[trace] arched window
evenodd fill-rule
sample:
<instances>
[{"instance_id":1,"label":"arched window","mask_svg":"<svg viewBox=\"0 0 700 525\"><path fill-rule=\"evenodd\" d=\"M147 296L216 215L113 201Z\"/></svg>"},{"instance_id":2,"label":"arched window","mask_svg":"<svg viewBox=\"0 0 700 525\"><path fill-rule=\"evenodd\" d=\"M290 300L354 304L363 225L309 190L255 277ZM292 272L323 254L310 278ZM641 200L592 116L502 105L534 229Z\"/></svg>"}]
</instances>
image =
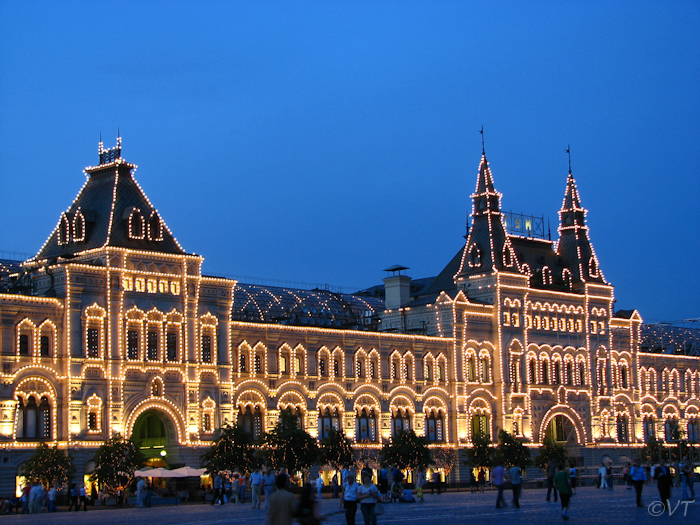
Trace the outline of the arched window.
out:
<instances>
[{"instance_id":1,"label":"arched window","mask_svg":"<svg viewBox=\"0 0 700 525\"><path fill-rule=\"evenodd\" d=\"M21 334L19 337L19 355L22 356L28 356L29 354L29 336L26 334Z\"/></svg>"},{"instance_id":2,"label":"arched window","mask_svg":"<svg viewBox=\"0 0 700 525\"><path fill-rule=\"evenodd\" d=\"M536 362L535 358L531 358L528 362L528 382L531 384L535 384L537 383L536 376Z\"/></svg>"},{"instance_id":3,"label":"arched window","mask_svg":"<svg viewBox=\"0 0 700 525\"><path fill-rule=\"evenodd\" d=\"M207 334L203 334L201 341L201 348L202 362L207 363L212 363L212 340L211 335Z\"/></svg>"},{"instance_id":4,"label":"arched window","mask_svg":"<svg viewBox=\"0 0 700 525\"><path fill-rule=\"evenodd\" d=\"M148 223L148 236L149 240L156 241L160 241L163 239L162 232L162 223L156 211L155 210L151 212Z\"/></svg>"},{"instance_id":5,"label":"arched window","mask_svg":"<svg viewBox=\"0 0 700 525\"><path fill-rule=\"evenodd\" d=\"M326 361L324 358L320 358L319 361L319 374L322 378L326 376Z\"/></svg>"},{"instance_id":6,"label":"arched window","mask_svg":"<svg viewBox=\"0 0 700 525\"><path fill-rule=\"evenodd\" d=\"M697 418L688 419L687 428L687 440L691 443L696 443L700 442L700 425Z\"/></svg>"},{"instance_id":7,"label":"arched window","mask_svg":"<svg viewBox=\"0 0 700 525\"><path fill-rule=\"evenodd\" d=\"M60 245L64 245L69 243L70 239L70 224L67 217L65 213L63 213L60 220L58 229L57 242Z\"/></svg>"},{"instance_id":8,"label":"arched window","mask_svg":"<svg viewBox=\"0 0 700 525\"><path fill-rule=\"evenodd\" d=\"M424 380L429 381L433 380L432 379L432 375L431 366L427 359L424 359L423 363L424 371Z\"/></svg>"},{"instance_id":9,"label":"arched window","mask_svg":"<svg viewBox=\"0 0 700 525\"><path fill-rule=\"evenodd\" d=\"M177 358L177 338L178 340L177 332L170 331L166 333L166 355L168 361L175 361Z\"/></svg>"},{"instance_id":10,"label":"arched window","mask_svg":"<svg viewBox=\"0 0 700 525\"><path fill-rule=\"evenodd\" d=\"M656 438L655 421L654 417L650 415L645 415L643 419L643 433L644 441L647 442Z\"/></svg>"},{"instance_id":11,"label":"arched window","mask_svg":"<svg viewBox=\"0 0 700 525\"><path fill-rule=\"evenodd\" d=\"M573 372L572 367L573 369L572 363L571 361L567 361L566 366L566 384L570 386L574 385L573 384Z\"/></svg>"},{"instance_id":12,"label":"arched window","mask_svg":"<svg viewBox=\"0 0 700 525\"><path fill-rule=\"evenodd\" d=\"M331 429L338 431L340 428L340 420L339 413L337 408L332 408L326 407L320 419L321 430L320 435L321 439L329 438Z\"/></svg>"},{"instance_id":13,"label":"arched window","mask_svg":"<svg viewBox=\"0 0 700 525\"><path fill-rule=\"evenodd\" d=\"M467 371L467 375L468 381L473 382L477 381L476 380L476 360L474 356L470 356L468 360Z\"/></svg>"},{"instance_id":14,"label":"arched window","mask_svg":"<svg viewBox=\"0 0 700 525\"><path fill-rule=\"evenodd\" d=\"M628 420L626 414L621 414L617 416L617 438L618 442L623 443L629 443Z\"/></svg>"},{"instance_id":15,"label":"arched window","mask_svg":"<svg viewBox=\"0 0 700 525\"><path fill-rule=\"evenodd\" d=\"M470 250L470 256L469 263L471 267L477 267L481 266L481 252L478 247L477 244L473 244Z\"/></svg>"},{"instance_id":16,"label":"arched window","mask_svg":"<svg viewBox=\"0 0 700 525\"><path fill-rule=\"evenodd\" d=\"M339 378L340 376L340 363L337 359L335 360L334 361L334 376L335 378Z\"/></svg>"},{"instance_id":17,"label":"arched window","mask_svg":"<svg viewBox=\"0 0 700 525\"><path fill-rule=\"evenodd\" d=\"M137 360L139 353L139 332L136 330L127 330L127 358L130 360ZM88 329L88 356L92 349L97 349L98 334L96 329Z\"/></svg>"},{"instance_id":18,"label":"arched window","mask_svg":"<svg viewBox=\"0 0 700 525\"><path fill-rule=\"evenodd\" d=\"M624 364L620 366L621 387L625 389L628 388L628 373L627 366L628 365Z\"/></svg>"},{"instance_id":19,"label":"arched window","mask_svg":"<svg viewBox=\"0 0 700 525\"><path fill-rule=\"evenodd\" d=\"M363 366L362 361L360 357L359 356L356 360L356 377L359 379L364 377L363 370Z\"/></svg>"},{"instance_id":20,"label":"arched window","mask_svg":"<svg viewBox=\"0 0 700 525\"><path fill-rule=\"evenodd\" d=\"M282 374L286 374L288 370L287 357L285 356L280 356L279 361L279 373Z\"/></svg>"},{"instance_id":21,"label":"arched window","mask_svg":"<svg viewBox=\"0 0 700 525\"><path fill-rule=\"evenodd\" d=\"M240 373L247 373L247 367L246 356L242 351L239 357L239 365Z\"/></svg>"},{"instance_id":22,"label":"arched window","mask_svg":"<svg viewBox=\"0 0 700 525\"><path fill-rule=\"evenodd\" d=\"M374 409L370 407L369 412L365 407L358 413L357 428L357 434L359 441L377 442L378 439L376 415Z\"/></svg>"},{"instance_id":23,"label":"arched window","mask_svg":"<svg viewBox=\"0 0 700 525\"><path fill-rule=\"evenodd\" d=\"M261 356L257 353L254 357L254 369L256 374L258 374L262 372L261 360Z\"/></svg>"},{"instance_id":24,"label":"arched window","mask_svg":"<svg viewBox=\"0 0 700 525\"><path fill-rule=\"evenodd\" d=\"M392 412L392 431L394 436L400 431L407 431L411 430L411 417L409 411L401 408L399 408Z\"/></svg>"},{"instance_id":25,"label":"arched window","mask_svg":"<svg viewBox=\"0 0 700 525\"><path fill-rule=\"evenodd\" d=\"M541 366L541 372L542 384L549 384L549 364L548 360L543 360Z\"/></svg>"},{"instance_id":26,"label":"arched window","mask_svg":"<svg viewBox=\"0 0 700 525\"><path fill-rule=\"evenodd\" d=\"M38 405L35 396L29 396L25 406L22 396L18 397L17 434L17 439L38 439L43 440L50 439L51 435L51 408L49 402L48 397L42 395Z\"/></svg>"},{"instance_id":27,"label":"arched window","mask_svg":"<svg viewBox=\"0 0 700 525\"><path fill-rule=\"evenodd\" d=\"M147 333L147 359L150 361L158 361L158 332L154 330L149 330Z\"/></svg>"},{"instance_id":28,"label":"arched window","mask_svg":"<svg viewBox=\"0 0 700 525\"><path fill-rule=\"evenodd\" d=\"M239 408L238 423L243 426L243 430L251 434L256 441L262 434L262 415L260 409L260 407L256 406L252 410L250 404L244 408Z\"/></svg>"},{"instance_id":29,"label":"arched window","mask_svg":"<svg viewBox=\"0 0 700 525\"><path fill-rule=\"evenodd\" d=\"M578 383L580 386L585 385L586 382L585 377L585 366L584 362L580 361L578 367L579 380Z\"/></svg>"},{"instance_id":30,"label":"arched window","mask_svg":"<svg viewBox=\"0 0 700 525\"><path fill-rule=\"evenodd\" d=\"M133 208L130 213L129 218L129 237L133 239L144 239L144 222L145 222L140 210L137 208Z\"/></svg>"},{"instance_id":31,"label":"arched window","mask_svg":"<svg viewBox=\"0 0 700 525\"><path fill-rule=\"evenodd\" d=\"M679 431L678 420L674 417L670 417L665 420L664 430L665 432L665 440L667 443L676 442L679 438Z\"/></svg>"},{"instance_id":32,"label":"arched window","mask_svg":"<svg viewBox=\"0 0 700 525\"><path fill-rule=\"evenodd\" d=\"M490 360L486 357L482 357L480 362L481 368L481 381L484 383L488 383L490 380Z\"/></svg>"},{"instance_id":33,"label":"arched window","mask_svg":"<svg viewBox=\"0 0 700 525\"><path fill-rule=\"evenodd\" d=\"M444 418L442 410L433 410L430 411L426 420L427 428L427 437L429 442L444 442Z\"/></svg>"},{"instance_id":34,"label":"arched window","mask_svg":"<svg viewBox=\"0 0 700 525\"><path fill-rule=\"evenodd\" d=\"M561 361L557 359L554 363L554 384L559 386L562 382L561 371Z\"/></svg>"},{"instance_id":35,"label":"arched window","mask_svg":"<svg viewBox=\"0 0 700 525\"><path fill-rule=\"evenodd\" d=\"M408 381L412 381L412 368L411 364L407 359L404 363L404 379Z\"/></svg>"},{"instance_id":36,"label":"arched window","mask_svg":"<svg viewBox=\"0 0 700 525\"><path fill-rule=\"evenodd\" d=\"M489 429L490 427L488 414L484 413L474 413L471 418L471 432L472 438L476 436L481 435L487 437L491 435Z\"/></svg>"}]
</instances>

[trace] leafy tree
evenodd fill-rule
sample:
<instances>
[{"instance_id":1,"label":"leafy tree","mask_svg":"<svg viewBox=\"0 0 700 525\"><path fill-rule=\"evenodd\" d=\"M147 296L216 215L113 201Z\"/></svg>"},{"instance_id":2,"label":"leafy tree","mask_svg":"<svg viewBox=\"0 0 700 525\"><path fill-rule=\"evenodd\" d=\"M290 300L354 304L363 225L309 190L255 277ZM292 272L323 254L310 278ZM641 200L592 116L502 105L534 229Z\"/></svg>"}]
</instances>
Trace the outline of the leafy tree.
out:
<instances>
[{"instance_id":1,"label":"leafy tree","mask_svg":"<svg viewBox=\"0 0 700 525\"><path fill-rule=\"evenodd\" d=\"M36 448L35 452L23 466L23 474L29 482L41 482L44 487L49 487L55 484L59 489L72 480L75 470L72 455L63 450L59 450L56 444L52 449L44 443L40 443Z\"/></svg>"},{"instance_id":2,"label":"leafy tree","mask_svg":"<svg viewBox=\"0 0 700 525\"><path fill-rule=\"evenodd\" d=\"M472 437L472 447L465 449L466 463L472 468L487 468L492 465L493 457L492 441L489 436L481 432L479 432Z\"/></svg>"},{"instance_id":3,"label":"leafy tree","mask_svg":"<svg viewBox=\"0 0 700 525\"><path fill-rule=\"evenodd\" d=\"M106 441L98 449L95 455L95 469L90 479L97 482L101 486L113 491L120 487L125 487L132 481L135 472L143 463L145 459L139 448L132 439L123 439L120 435Z\"/></svg>"},{"instance_id":4,"label":"leafy tree","mask_svg":"<svg viewBox=\"0 0 700 525\"><path fill-rule=\"evenodd\" d=\"M348 465L352 463L354 459L353 449L350 440L348 440L342 430L336 430L331 427L328 437L322 439L319 451L319 463L322 465L328 464L336 471L340 470L344 465Z\"/></svg>"},{"instance_id":5,"label":"leafy tree","mask_svg":"<svg viewBox=\"0 0 700 525\"><path fill-rule=\"evenodd\" d=\"M431 451L432 464L436 467L443 470L446 479L447 479L457 460L457 456L454 450L446 448L436 448Z\"/></svg>"},{"instance_id":6,"label":"leafy tree","mask_svg":"<svg viewBox=\"0 0 700 525\"><path fill-rule=\"evenodd\" d=\"M525 446L522 441L506 431L502 430L499 433L499 437L494 458L496 464L501 464L505 467L519 466L523 470L532 463L530 450Z\"/></svg>"},{"instance_id":7,"label":"leafy tree","mask_svg":"<svg viewBox=\"0 0 700 525\"><path fill-rule=\"evenodd\" d=\"M427 438L421 436L417 436L414 431L399 431L392 438L390 442L386 443L381 449L380 456L382 462L388 464L396 464L399 469L404 469L408 468L414 470L420 467L424 468L431 464L430 451Z\"/></svg>"},{"instance_id":8,"label":"leafy tree","mask_svg":"<svg viewBox=\"0 0 700 525\"><path fill-rule=\"evenodd\" d=\"M200 457L202 467L206 468L208 473L215 473L219 472L230 471L237 467L250 470L256 466L256 460L253 435L243 429L241 425L230 425L226 424L221 429L220 434L208 450Z\"/></svg>"},{"instance_id":9,"label":"leafy tree","mask_svg":"<svg viewBox=\"0 0 700 525\"><path fill-rule=\"evenodd\" d=\"M262 453L274 469L285 467L291 472L302 471L305 475L308 470L318 459L319 451L316 440L300 427L297 417L291 409L287 408L280 412L280 416L274 428L269 432L264 434L262 439L263 443Z\"/></svg>"},{"instance_id":10,"label":"leafy tree","mask_svg":"<svg viewBox=\"0 0 700 525\"><path fill-rule=\"evenodd\" d=\"M545 469L547 464L552 460L556 463L566 463L568 458L568 453L565 447L548 436L544 440L542 446L540 447L538 456L534 459L534 464L541 469Z\"/></svg>"},{"instance_id":11,"label":"leafy tree","mask_svg":"<svg viewBox=\"0 0 700 525\"><path fill-rule=\"evenodd\" d=\"M366 443L362 442L354 447L354 462L356 469L361 470L366 463L371 468L375 468L379 469L379 463L380 451L376 448L367 447Z\"/></svg>"}]
</instances>

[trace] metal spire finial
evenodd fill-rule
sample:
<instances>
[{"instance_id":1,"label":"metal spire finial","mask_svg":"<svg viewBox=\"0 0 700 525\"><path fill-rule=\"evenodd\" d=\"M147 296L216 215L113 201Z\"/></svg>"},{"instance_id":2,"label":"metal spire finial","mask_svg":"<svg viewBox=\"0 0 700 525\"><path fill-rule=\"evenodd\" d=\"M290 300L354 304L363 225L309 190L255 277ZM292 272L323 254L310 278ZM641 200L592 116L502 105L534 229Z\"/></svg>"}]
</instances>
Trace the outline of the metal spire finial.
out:
<instances>
[{"instance_id":1,"label":"metal spire finial","mask_svg":"<svg viewBox=\"0 0 700 525\"><path fill-rule=\"evenodd\" d=\"M567 148L566 152L568 155L569 173L570 174L572 174L571 163L570 145L568 145Z\"/></svg>"},{"instance_id":2,"label":"metal spire finial","mask_svg":"<svg viewBox=\"0 0 700 525\"><path fill-rule=\"evenodd\" d=\"M481 134L482 144L482 155L485 155L485 148L484 137L484 133L483 124L479 133Z\"/></svg>"}]
</instances>

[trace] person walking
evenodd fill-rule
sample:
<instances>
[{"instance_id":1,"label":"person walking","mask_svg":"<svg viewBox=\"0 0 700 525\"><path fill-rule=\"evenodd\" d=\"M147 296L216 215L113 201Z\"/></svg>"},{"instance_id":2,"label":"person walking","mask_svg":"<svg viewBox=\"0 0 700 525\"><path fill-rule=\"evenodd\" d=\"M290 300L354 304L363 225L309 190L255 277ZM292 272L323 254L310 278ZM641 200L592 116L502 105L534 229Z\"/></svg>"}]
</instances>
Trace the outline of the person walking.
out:
<instances>
[{"instance_id":1,"label":"person walking","mask_svg":"<svg viewBox=\"0 0 700 525\"><path fill-rule=\"evenodd\" d=\"M78 508L78 490L77 486L73 483L68 486L70 487L69 492L70 498L70 502L68 510L70 512L74 507L77 512Z\"/></svg>"},{"instance_id":2,"label":"person walking","mask_svg":"<svg viewBox=\"0 0 700 525\"><path fill-rule=\"evenodd\" d=\"M694 501L695 499L693 484L694 467L688 456L684 456L683 461L679 464L679 468L681 476L682 498L683 501Z\"/></svg>"},{"instance_id":3,"label":"person walking","mask_svg":"<svg viewBox=\"0 0 700 525\"><path fill-rule=\"evenodd\" d=\"M629 474L631 482L634 487L636 495L636 503L637 507L643 507L641 500L642 491L644 483L647 479L647 476L645 470L641 465L640 459L636 459L633 466L631 468Z\"/></svg>"},{"instance_id":4,"label":"person walking","mask_svg":"<svg viewBox=\"0 0 700 525\"><path fill-rule=\"evenodd\" d=\"M238 496L241 504L245 503L245 492L246 480L246 476L244 472L241 472L238 479Z\"/></svg>"},{"instance_id":5,"label":"person walking","mask_svg":"<svg viewBox=\"0 0 700 525\"><path fill-rule=\"evenodd\" d=\"M379 479L379 490L381 494L382 501L386 502L388 499L388 492L389 488L388 477L388 473L385 465L382 465L378 475ZM424 473L423 478L424 480Z\"/></svg>"},{"instance_id":6,"label":"person walking","mask_svg":"<svg viewBox=\"0 0 700 525\"><path fill-rule=\"evenodd\" d=\"M508 507L503 498L503 493L505 481L505 470L502 465L499 464L493 469L492 473L492 477L493 483L499 493L497 493L496 508Z\"/></svg>"},{"instance_id":7,"label":"person walking","mask_svg":"<svg viewBox=\"0 0 700 525\"><path fill-rule=\"evenodd\" d=\"M558 466L554 459L550 459L546 467L547 479L547 489L546 501L550 503L550 496L553 491L553 496L554 502L557 502L557 490L554 484L554 478L558 470Z\"/></svg>"},{"instance_id":8,"label":"person walking","mask_svg":"<svg viewBox=\"0 0 700 525\"><path fill-rule=\"evenodd\" d=\"M315 481L315 485L317 497L318 501L322 500L322 492L324 485L324 481L320 473L320 471Z\"/></svg>"},{"instance_id":9,"label":"person walking","mask_svg":"<svg viewBox=\"0 0 700 525\"><path fill-rule=\"evenodd\" d=\"M569 473L571 484L571 489L572 495L576 495L576 488L578 484L577 479L577 470L574 463L570 461L569 466Z\"/></svg>"},{"instance_id":10,"label":"person walking","mask_svg":"<svg viewBox=\"0 0 700 525\"><path fill-rule=\"evenodd\" d=\"M519 497L521 492L522 486L522 479L521 470L519 466L514 466L509 469L509 476L510 478L513 496L513 505L516 509L520 509L519 501Z\"/></svg>"},{"instance_id":11,"label":"person walking","mask_svg":"<svg viewBox=\"0 0 700 525\"><path fill-rule=\"evenodd\" d=\"M379 496L378 488L372 482L372 475L365 472L362 476L363 484L357 488L357 500L360 504L361 510L364 520L365 525L377 525L377 520L375 512L375 506Z\"/></svg>"},{"instance_id":12,"label":"person walking","mask_svg":"<svg viewBox=\"0 0 700 525\"><path fill-rule=\"evenodd\" d=\"M604 462L601 462L601 465L598 470L598 475L599 479L598 488L601 489L606 489L608 488L607 483L607 468Z\"/></svg>"},{"instance_id":13,"label":"person walking","mask_svg":"<svg viewBox=\"0 0 700 525\"><path fill-rule=\"evenodd\" d=\"M48 508L48 512L55 512L57 511L56 502L57 490L54 484L49 491L48 494L48 502L49 500Z\"/></svg>"},{"instance_id":14,"label":"person walking","mask_svg":"<svg viewBox=\"0 0 700 525\"><path fill-rule=\"evenodd\" d=\"M310 483L306 483L302 490L296 515L297 522L301 525L320 525L321 521L321 517L319 513L319 503L314 497L314 493L315 487Z\"/></svg>"},{"instance_id":15,"label":"person walking","mask_svg":"<svg viewBox=\"0 0 700 525\"><path fill-rule=\"evenodd\" d=\"M87 492L84 485L80 487L79 492L80 501L79 504L82 504L84 512L85 511L87 511Z\"/></svg>"},{"instance_id":16,"label":"person walking","mask_svg":"<svg viewBox=\"0 0 700 525\"><path fill-rule=\"evenodd\" d=\"M346 521L346 525L355 525L355 517L357 509L357 494L359 486L355 481L355 474L351 469L346 476L346 481L343 483L341 495L340 507L345 509Z\"/></svg>"},{"instance_id":17,"label":"person walking","mask_svg":"<svg viewBox=\"0 0 700 525\"><path fill-rule=\"evenodd\" d=\"M287 478L286 474L277 474L275 481L276 490L271 494L267 511L267 523L273 525L292 525L295 515L296 517L298 507L296 499L293 494L287 491Z\"/></svg>"},{"instance_id":18,"label":"person walking","mask_svg":"<svg viewBox=\"0 0 700 525\"><path fill-rule=\"evenodd\" d=\"M564 520L568 520L569 503L571 495L572 495L569 474L564 467L564 463L560 463L556 466L558 471L555 475L553 481L555 488L559 493L561 501L562 513L562 517Z\"/></svg>"},{"instance_id":19,"label":"person walking","mask_svg":"<svg viewBox=\"0 0 700 525\"><path fill-rule=\"evenodd\" d=\"M221 505L223 505L223 489L222 491L223 482L220 473L217 472L213 484L213 494L212 505L214 505L218 502Z\"/></svg>"},{"instance_id":20,"label":"person walking","mask_svg":"<svg viewBox=\"0 0 700 525\"><path fill-rule=\"evenodd\" d=\"M673 484L673 475L663 459L659 459L659 466L655 469L654 478L657 482L657 486L662 504L663 504L664 510L667 512Z\"/></svg>"},{"instance_id":21,"label":"person walking","mask_svg":"<svg viewBox=\"0 0 700 525\"><path fill-rule=\"evenodd\" d=\"M480 492L485 492L486 479L485 474L485 470L481 467L478 472L478 483Z\"/></svg>"},{"instance_id":22,"label":"person walking","mask_svg":"<svg viewBox=\"0 0 700 525\"><path fill-rule=\"evenodd\" d=\"M264 492L265 496L265 508L268 509L269 507L269 502L270 498L275 486L276 477L276 473L272 468L268 468L266 473L263 477Z\"/></svg>"},{"instance_id":23,"label":"person walking","mask_svg":"<svg viewBox=\"0 0 700 525\"><path fill-rule=\"evenodd\" d=\"M261 499L261 494L263 482L263 476L259 468L255 468L253 473L250 475L250 479L252 499L252 509L260 509Z\"/></svg>"}]
</instances>

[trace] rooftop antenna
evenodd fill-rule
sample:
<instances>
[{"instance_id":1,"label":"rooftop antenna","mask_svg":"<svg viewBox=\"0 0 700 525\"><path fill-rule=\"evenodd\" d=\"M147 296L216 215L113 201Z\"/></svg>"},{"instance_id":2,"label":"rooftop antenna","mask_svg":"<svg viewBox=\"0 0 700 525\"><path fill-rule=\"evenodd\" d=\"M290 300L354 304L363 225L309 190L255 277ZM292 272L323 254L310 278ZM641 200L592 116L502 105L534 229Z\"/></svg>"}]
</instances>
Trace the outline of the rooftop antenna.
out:
<instances>
[{"instance_id":1,"label":"rooftop antenna","mask_svg":"<svg viewBox=\"0 0 700 525\"><path fill-rule=\"evenodd\" d=\"M468 239L469 233L469 212L467 209L466 226L466 233L464 237L466 239Z\"/></svg>"},{"instance_id":2,"label":"rooftop antenna","mask_svg":"<svg viewBox=\"0 0 700 525\"><path fill-rule=\"evenodd\" d=\"M483 124L479 133L481 134L482 144L482 155L485 155L485 150L484 135Z\"/></svg>"},{"instance_id":3,"label":"rooftop antenna","mask_svg":"<svg viewBox=\"0 0 700 525\"><path fill-rule=\"evenodd\" d=\"M548 221L548 240L551 241L551 228L549 218Z\"/></svg>"},{"instance_id":4,"label":"rooftop antenna","mask_svg":"<svg viewBox=\"0 0 700 525\"><path fill-rule=\"evenodd\" d=\"M569 146L568 144L566 152L568 155L569 174L571 175L572 174L571 163L570 144Z\"/></svg>"}]
</instances>

